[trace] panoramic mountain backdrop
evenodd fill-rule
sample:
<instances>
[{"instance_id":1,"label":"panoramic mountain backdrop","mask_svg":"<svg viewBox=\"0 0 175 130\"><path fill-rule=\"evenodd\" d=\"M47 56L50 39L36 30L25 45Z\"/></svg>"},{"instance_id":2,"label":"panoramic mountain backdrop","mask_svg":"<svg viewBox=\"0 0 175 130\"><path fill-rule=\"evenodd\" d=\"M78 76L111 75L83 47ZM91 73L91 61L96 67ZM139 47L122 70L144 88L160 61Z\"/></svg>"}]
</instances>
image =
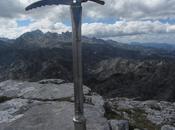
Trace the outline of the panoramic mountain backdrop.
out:
<instances>
[{"instance_id":1,"label":"panoramic mountain backdrop","mask_svg":"<svg viewBox=\"0 0 175 130\"><path fill-rule=\"evenodd\" d=\"M150 43L129 43L131 44L121 43L110 40L105 40L94 38L90 38L83 36L83 61L84 83L89 86L92 90L97 92L106 98L117 97L124 97L135 98L139 100L155 99L162 100L175 101L175 45L160 43L162 44ZM9 79L25 80L30 81L37 81L42 79L57 78L63 79L66 81L72 81L72 54L71 33L68 32L60 34L48 32L44 33L38 30L32 32L28 32L15 39L10 39L0 38L0 82Z\"/></svg>"}]
</instances>

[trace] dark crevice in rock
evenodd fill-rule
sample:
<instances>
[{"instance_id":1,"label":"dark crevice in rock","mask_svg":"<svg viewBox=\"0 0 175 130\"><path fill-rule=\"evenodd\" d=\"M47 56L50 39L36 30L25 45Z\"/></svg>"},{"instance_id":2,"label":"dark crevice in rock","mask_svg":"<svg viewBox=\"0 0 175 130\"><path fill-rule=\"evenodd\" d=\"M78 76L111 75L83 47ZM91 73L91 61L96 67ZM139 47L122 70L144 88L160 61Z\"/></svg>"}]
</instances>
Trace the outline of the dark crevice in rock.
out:
<instances>
[{"instance_id":1,"label":"dark crevice in rock","mask_svg":"<svg viewBox=\"0 0 175 130\"><path fill-rule=\"evenodd\" d=\"M110 123L108 121L109 130L112 130L112 127Z\"/></svg>"},{"instance_id":2,"label":"dark crevice in rock","mask_svg":"<svg viewBox=\"0 0 175 130\"><path fill-rule=\"evenodd\" d=\"M11 100L12 98L4 96L0 96L0 103L1 103Z\"/></svg>"},{"instance_id":3,"label":"dark crevice in rock","mask_svg":"<svg viewBox=\"0 0 175 130\"><path fill-rule=\"evenodd\" d=\"M67 97L55 99L46 99L34 98L30 98L18 97L21 99L25 99L37 101L46 102L51 102L49 101L58 102L64 102L62 101L74 102L70 99L73 97Z\"/></svg>"},{"instance_id":4,"label":"dark crevice in rock","mask_svg":"<svg viewBox=\"0 0 175 130\"><path fill-rule=\"evenodd\" d=\"M31 98L17 97L21 99L26 99L35 101L48 102L52 101L55 102L65 102L63 101L72 102L73 104L74 100L75 99L71 99L74 97L67 97L55 99L45 99L35 98ZM84 100L84 101L85 104L94 105L92 106L96 105L92 102L92 98L89 98L85 97Z\"/></svg>"},{"instance_id":5,"label":"dark crevice in rock","mask_svg":"<svg viewBox=\"0 0 175 130\"><path fill-rule=\"evenodd\" d=\"M69 102L73 102L72 98L71 100L72 97L68 97L56 99L46 99L34 98L30 98L18 97L14 97L0 96L0 103L3 103L10 100L15 99L23 99L36 101L45 102L52 102L50 101L57 102L62 102L66 101Z\"/></svg>"},{"instance_id":6,"label":"dark crevice in rock","mask_svg":"<svg viewBox=\"0 0 175 130\"><path fill-rule=\"evenodd\" d=\"M63 81L65 80L61 81L57 81L57 79L52 79L48 80L42 80L37 83L42 84L54 84L58 85L66 83L68 83L68 81Z\"/></svg>"}]
</instances>

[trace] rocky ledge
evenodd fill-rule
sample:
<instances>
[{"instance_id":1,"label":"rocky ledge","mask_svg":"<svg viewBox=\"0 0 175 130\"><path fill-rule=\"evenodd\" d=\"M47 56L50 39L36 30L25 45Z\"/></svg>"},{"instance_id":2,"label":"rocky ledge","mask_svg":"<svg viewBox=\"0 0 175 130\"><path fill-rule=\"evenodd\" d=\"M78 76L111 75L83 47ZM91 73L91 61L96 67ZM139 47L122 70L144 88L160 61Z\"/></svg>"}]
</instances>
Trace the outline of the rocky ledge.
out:
<instances>
[{"instance_id":1,"label":"rocky ledge","mask_svg":"<svg viewBox=\"0 0 175 130\"><path fill-rule=\"evenodd\" d=\"M0 107L0 130L73 130L73 124L72 119L74 114L73 93L73 83L62 83L62 80L45 80L38 82L25 82L9 80L0 83L0 96L1 100ZM103 100L101 96L94 94L93 95L90 93L90 89L84 86L84 92L87 98L91 98L90 102L85 103L85 115L87 118L87 130L109 130L108 122L106 118L104 118Z\"/></svg>"},{"instance_id":2,"label":"rocky ledge","mask_svg":"<svg viewBox=\"0 0 175 130\"><path fill-rule=\"evenodd\" d=\"M116 119L120 120L121 119L128 120L131 127L134 128L145 128L149 130L160 130L158 129L165 130L175 130L175 103L169 102L152 100L142 101L137 101L133 99L123 98L114 98L106 101L105 106L107 113L106 117L107 116L110 119Z\"/></svg>"},{"instance_id":3,"label":"rocky ledge","mask_svg":"<svg viewBox=\"0 0 175 130\"><path fill-rule=\"evenodd\" d=\"M65 81L58 79L51 79L49 80L44 80L37 82L16 81L12 80L5 81L0 83L0 130L73 130L74 128L72 118L74 114L74 92L72 83L66 83ZM175 130L174 110L175 104L166 102L148 101L143 102L125 98L117 98L104 101L102 97L97 94L92 92L88 87L85 86L83 87L86 100L84 105L85 109L85 115L87 119L87 130L127 130L137 128L146 128L149 130L153 130L160 129L160 125L162 128L162 130Z\"/></svg>"}]
</instances>

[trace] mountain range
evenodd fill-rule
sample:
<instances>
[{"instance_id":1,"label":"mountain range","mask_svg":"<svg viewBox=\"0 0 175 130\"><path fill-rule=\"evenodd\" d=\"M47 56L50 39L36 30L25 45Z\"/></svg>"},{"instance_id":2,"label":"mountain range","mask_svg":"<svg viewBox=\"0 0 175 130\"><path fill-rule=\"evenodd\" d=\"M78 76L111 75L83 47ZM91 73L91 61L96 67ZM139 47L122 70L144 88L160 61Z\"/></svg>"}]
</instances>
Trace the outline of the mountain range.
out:
<instances>
[{"instance_id":1,"label":"mountain range","mask_svg":"<svg viewBox=\"0 0 175 130\"><path fill-rule=\"evenodd\" d=\"M153 48L160 49L168 51L174 51L175 49L175 45L174 44L166 43L143 43L135 42L130 43L133 45L139 45L140 46Z\"/></svg>"},{"instance_id":2,"label":"mountain range","mask_svg":"<svg viewBox=\"0 0 175 130\"><path fill-rule=\"evenodd\" d=\"M175 62L175 52L174 45L149 43L149 45L140 43L127 44L114 41L87 37L83 35L82 39L84 83L89 86L92 90L97 92L106 98L117 97L117 96L124 97L136 98L140 100L154 99L161 100L175 101ZM28 32L15 39L8 39L0 38L0 81L11 79L20 80L37 81L42 79L55 78L63 79L66 81L72 81L72 54L71 33L67 32L60 34L48 32L44 33L37 29L36 31Z\"/></svg>"}]
</instances>

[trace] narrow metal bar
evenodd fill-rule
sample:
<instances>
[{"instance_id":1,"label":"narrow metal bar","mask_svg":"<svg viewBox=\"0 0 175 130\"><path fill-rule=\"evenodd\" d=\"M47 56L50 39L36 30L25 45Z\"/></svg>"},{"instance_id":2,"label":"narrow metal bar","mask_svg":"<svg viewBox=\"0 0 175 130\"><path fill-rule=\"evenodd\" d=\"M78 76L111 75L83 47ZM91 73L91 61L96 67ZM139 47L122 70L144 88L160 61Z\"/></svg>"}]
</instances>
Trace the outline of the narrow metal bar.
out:
<instances>
[{"instance_id":1,"label":"narrow metal bar","mask_svg":"<svg viewBox=\"0 0 175 130\"><path fill-rule=\"evenodd\" d=\"M72 42L73 52L73 70L74 84L74 88L75 106L75 115L73 119L75 128L75 130L86 130L86 120L84 116L84 110L83 106L84 98L82 80L82 55L81 38L81 33L82 15L82 7L80 2L76 2L75 4L72 4L70 10L71 10L72 28L72 36L73 44Z\"/></svg>"}]
</instances>

